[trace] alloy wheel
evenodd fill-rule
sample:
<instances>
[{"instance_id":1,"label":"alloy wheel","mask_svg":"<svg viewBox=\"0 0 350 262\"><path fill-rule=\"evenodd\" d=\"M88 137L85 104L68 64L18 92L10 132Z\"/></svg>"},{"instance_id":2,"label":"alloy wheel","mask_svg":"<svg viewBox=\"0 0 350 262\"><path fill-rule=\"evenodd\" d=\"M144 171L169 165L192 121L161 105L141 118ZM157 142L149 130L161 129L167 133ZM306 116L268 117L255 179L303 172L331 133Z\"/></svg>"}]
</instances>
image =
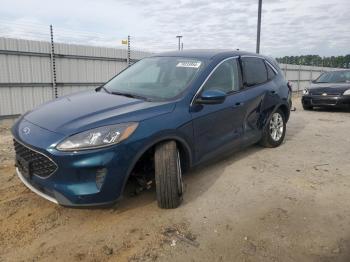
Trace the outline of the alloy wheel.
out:
<instances>
[{"instance_id":1,"label":"alloy wheel","mask_svg":"<svg viewBox=\"0 0 350 262\"><path fill-rule=\"evenodd\" d=\"M272 115L270 122L270 135L273 140L277 142L278 141L280 140L283 135L284 127L283 118L280 113L276 112Z\"/></svg>"}]
</instances>

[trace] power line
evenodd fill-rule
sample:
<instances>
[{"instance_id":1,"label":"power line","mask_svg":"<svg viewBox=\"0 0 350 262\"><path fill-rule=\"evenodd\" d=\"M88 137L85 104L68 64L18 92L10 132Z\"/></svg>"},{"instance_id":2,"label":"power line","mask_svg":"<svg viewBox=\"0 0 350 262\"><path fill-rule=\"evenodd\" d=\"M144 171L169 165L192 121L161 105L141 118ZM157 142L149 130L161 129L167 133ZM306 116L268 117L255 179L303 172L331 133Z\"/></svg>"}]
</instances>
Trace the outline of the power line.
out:
<instances>
[{"instance_id":1,"label":"power line","mask_svg":"<svg viewBox=\"0 0 350 262\"><path fill-rule=\"evenodd\" d=\"M76 30L61 28L63 27L55 27L55 43L67 43L89 45L96 46L117 47L125 50L125 46L121 45L119 42L128 36L115 35L111 36L91 31ZM47 25L28 22L29 23L17 22L11 22L0 18L0 37L16 38L43 41L50 41L50 36L47 32ZM165 41L161 43L153 37L141 36L131 36L133 39L133 47L141 51L148 52L155 52L171 50L172 42L168 41ZM148 45L148 49L144 47Z\"/></svg>"},{"instance_id":2,"label":"power line","mask_svg":"<svg viewBox=\"0 0 350 262\"><path fill-rule=\"evenodd\" d=\"M0 25L4 25L4 24L12 26L12 25L17 27L16 28L30 29L35 28L39 29L43 29L43 31L47 30L47 25L43 24L33 23L28 23L14 22L2 19L0 19ZM58 26L56 27L55 25L55 31L58 31L66 33L75 34L79 33L81 35L95 35L104 36L104 34L97 32L93 31L81 30L68 29ZM126 37L120 35L117 37L121 38Z\"/></svg>"}]
</instances>

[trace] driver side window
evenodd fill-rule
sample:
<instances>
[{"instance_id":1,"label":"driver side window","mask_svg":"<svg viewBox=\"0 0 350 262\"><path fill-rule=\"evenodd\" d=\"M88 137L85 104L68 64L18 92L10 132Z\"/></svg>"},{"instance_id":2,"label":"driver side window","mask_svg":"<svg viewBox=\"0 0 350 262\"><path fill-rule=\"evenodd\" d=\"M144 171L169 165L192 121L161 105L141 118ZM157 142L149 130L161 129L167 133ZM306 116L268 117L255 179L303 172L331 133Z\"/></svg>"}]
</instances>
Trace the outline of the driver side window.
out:
<instances>
[{"instance_id":1,"label":"driver side window","mask_svg":"<svg viewBox=\"0 0 350 262\"><path fill-rule=\"evenodd\" d=\"M232 59L227 60L220 65L213 73L209 78L205 84L203 88L203 91L210 90L219 90L224 92L227 94L234 91L238 91L240 89L239 72L238 67L238 63L237 59L232 58Z\"/></svg>"}]
</instances>

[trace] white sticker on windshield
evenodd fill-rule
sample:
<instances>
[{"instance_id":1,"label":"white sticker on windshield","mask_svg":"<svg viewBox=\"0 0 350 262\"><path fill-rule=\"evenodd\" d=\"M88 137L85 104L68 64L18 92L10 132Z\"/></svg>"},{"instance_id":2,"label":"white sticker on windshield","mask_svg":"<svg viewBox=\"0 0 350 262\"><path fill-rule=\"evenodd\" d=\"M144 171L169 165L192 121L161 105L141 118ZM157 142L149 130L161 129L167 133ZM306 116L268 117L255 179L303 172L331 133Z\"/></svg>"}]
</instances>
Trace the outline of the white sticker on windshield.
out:
<instances>
[{"instance_id":1,"label":"white sticker on windshield","mask_svg":"<svg viewBox=\"0 0 350 262\"><path fill-rule=\"evenodd\" d=\"M202 64L201 63L200 61L181 61L183 62L179 62L176 66L177 67L195 68L200 68L198 67Z\"/></svg>"}]
</instances>

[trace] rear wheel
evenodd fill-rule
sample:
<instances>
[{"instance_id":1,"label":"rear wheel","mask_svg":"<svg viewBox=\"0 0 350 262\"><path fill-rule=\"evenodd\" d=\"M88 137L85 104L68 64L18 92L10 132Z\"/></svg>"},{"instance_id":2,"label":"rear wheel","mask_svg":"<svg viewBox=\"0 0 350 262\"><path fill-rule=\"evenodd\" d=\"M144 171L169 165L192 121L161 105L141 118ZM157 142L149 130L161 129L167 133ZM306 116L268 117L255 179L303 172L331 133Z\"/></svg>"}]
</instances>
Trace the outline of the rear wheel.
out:
<instances>
[{"instance_id":1,"label":"rear wheel","mask_svg":"<svg viewBox=\"0 0 350 262\"><path fill-rule=\"evenodd\" d=\"M266 147L270 147L271 148L279 146L283 141L285 136L286 129L286 125L284 113L279 109L278 110L272 113L268 122L265 127L263 134L263 136L260 142L261 145Z\"/></svg>"},{"instance_id":2,"label":"rear wheel","mask_svg":"<svg viewBox=\"0 0 350 262\"><path fill-rule=\"evenodd\" d=\"M155 172L156 190L158 206L161 208L169 209L178 207L181 204L183 196L183 186L181 164L181 160L179 152L175 141L170 141L168 142L162 143L156 147L155 156Z\"/></svg>"}]
</instances>

